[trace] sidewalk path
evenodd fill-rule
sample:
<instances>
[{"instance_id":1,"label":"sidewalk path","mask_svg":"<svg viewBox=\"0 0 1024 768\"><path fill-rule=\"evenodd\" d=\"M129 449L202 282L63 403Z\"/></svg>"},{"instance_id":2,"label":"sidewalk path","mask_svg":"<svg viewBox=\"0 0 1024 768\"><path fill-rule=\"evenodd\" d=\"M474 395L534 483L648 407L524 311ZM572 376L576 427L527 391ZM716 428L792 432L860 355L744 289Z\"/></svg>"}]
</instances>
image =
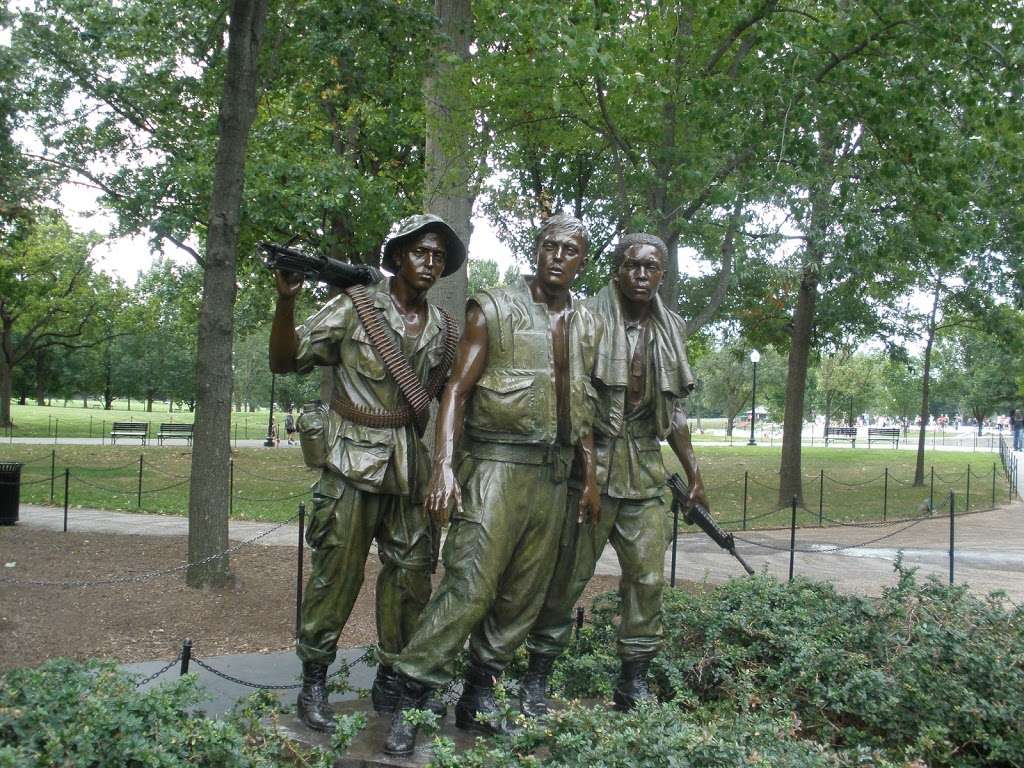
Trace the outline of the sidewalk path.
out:
<instances>
[{"instance_id":1,"label":"sidewalk path","mask_svg":"<svg viewBox=\"0 0 1024 768\"><path fill-rule=\"evenodd\" d=\"M936 516L911 523L799 528L796 537L795 575L831 581L840 591L859 594L878 594L893 583L893 562L901 551L905 565L917 567L922 575L934 574L947 581L949 573L949 517ZM955 520L954 582L967 583L984 593L1002 589L1016 602L1024 602L1024 504L1018 502L992 511L959 515ZM128 535L187 535L187 517L150 515L73 508L69 513L69 529ZM745 575L740 565L702 533L688 531L681 522L677 560L677 578L718 583ZM767 571L785 580L789 565L789 529L776 529L736 533L738 551L756 571ZM276 529L258 539L257 544L297 546L298 530L296 523L282 525L263 521L230 520L228 537L236 543ZM22 504L19 524L61 531L63 522L63 508ZM616 553L607 546L598 564L597 574L620 575ZM671 550L664 559L668 576L671 560Z\"/></svg>"}]
</instances>

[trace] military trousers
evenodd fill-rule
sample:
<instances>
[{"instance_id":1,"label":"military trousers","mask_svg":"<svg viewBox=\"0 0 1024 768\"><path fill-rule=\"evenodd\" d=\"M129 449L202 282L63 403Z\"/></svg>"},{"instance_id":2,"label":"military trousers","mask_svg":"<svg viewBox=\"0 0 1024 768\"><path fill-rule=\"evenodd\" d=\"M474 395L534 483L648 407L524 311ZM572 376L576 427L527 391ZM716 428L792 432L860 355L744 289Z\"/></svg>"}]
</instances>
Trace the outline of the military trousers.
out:
<instances>
[{"instance_id":1,"label":"military trousers","mask_svg":"<svg viewBox=\"0 0 1024 768\"><path fill-rule=\"evenodd\" d=\"M573 609L593 575L606 542L611 543L617 555L621 571L620 583L621 617L618 629L617 653L624 662L649 658L657 653L662 644L661 595L664 584L664 559L670 531L663 501L660 497L643 500L625 500L602 495L600 519L597 524L576 524L574 515L566 521L560 540L555 572L548 587L542 610L527 639L527 648L532 653L558 656L568 645L571 638ZM574 509L575 492L570 492L569 509Z\"/></svg>"},{"instance_id":2,"label":"military trousers","mask_svg":"<svg viewBox=\"0 0 1024 768\"><path fill-rule=\"evenodd\" d=\"M443 686L452 679L451 664L469 637L471 662L497 675L506 666L538 616L555 563L566 504L568 468L572 458L572 449L559 449L547 464L488 459L473 454L461 464L458 472L462 493L462 512L454 517L443 549L444 575L421 617L419 626L394 666L401 673L429 687Z\"/></svg>"},{"instance_id":3,"label":"military trousers","mask_svg":"<svg viewBox=\"0 0 1024 768\"><path fill-rule=\"evenodd\" d=\"M374 493L358 489L335 476L330 483L322 482L314 492L314 507L306 533L306 541L312 549L312 569L303 594L297 652L301 661L328 665L335 659L337 642L362 586L366 560L375 538L381 566L376 583L376 623L381 662L389 665L408 640L431 592L431 530L425 511L406 496ZM338 499L321 493L327 489L337 494Z\"/></svg>"}]
</instances>

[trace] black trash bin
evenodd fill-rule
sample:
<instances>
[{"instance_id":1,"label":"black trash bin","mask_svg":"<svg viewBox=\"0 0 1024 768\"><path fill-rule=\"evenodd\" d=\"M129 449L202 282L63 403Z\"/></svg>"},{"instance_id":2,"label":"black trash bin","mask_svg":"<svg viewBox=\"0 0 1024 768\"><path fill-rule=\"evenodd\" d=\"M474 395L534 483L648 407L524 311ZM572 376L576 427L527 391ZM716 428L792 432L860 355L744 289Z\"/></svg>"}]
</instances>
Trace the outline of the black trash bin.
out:
<instances>
[{"instance_id":1,"label":"black trash bin","mask_svg":"<svg viewBox=\"0 0 1024 768\"><path fill-rule=\"evenodd\" d=\"M18 462L1 462L0 467L0 525L15 525L18 521L20 494L20 477L23 464Z\"/></svg>"}]
</instances>

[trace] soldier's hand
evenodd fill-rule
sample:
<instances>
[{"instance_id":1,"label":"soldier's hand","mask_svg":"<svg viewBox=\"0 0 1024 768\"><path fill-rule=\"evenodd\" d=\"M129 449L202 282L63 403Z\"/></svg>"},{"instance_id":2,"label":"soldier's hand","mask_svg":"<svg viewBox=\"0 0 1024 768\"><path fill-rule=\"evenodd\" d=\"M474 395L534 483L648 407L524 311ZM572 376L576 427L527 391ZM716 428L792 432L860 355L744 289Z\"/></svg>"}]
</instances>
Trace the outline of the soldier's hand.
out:
<instances>
[{"instance_id":1,"label":"soldier's hand","mask_svg":"<svg viewBox=\"0 0 1024 768\"><path fill-rule=\"evenodd\" d=\"M280 298L291 299L295 298L301 290L303 279L302 274L279 270L275 270L275 281L278 295Z\"/></svg>"},{"instance_id":2,"label":"soldier's hand","mask_svg":"<svg viewBox=\"0 0 1024 768\"><path fill-rule=\"evenodd\" d=\"M699 504L710 511L710 505L706 495L706 492L702 482L698 480L693 485L688 498L691 504Z\"/></svg>"},{"instance_id":3,"label":"soldier's hand","mask_svg":"<svg viewBox=\"0 0 1024 768\"><path fill-rule=\"evenodd\" d=\"M596 484L586 483L583 489L580 498L577 511L577 524L581 524L585 521L595 525L600 520L600 495L597 489Z\"/></svg>"},{"instance_id":4,"label":"soldier's hand","mask_svg":"<svg viewBox=\"0 0 1024 768\"><path fill-rule=\"evenodd\" d=\"M449 517L448 513L449 505L453 502L457 511L461 513L462 509L461 491L456 481L454 473L449 465L444 465L434 471L427 493L426 502L426 510L434 524L439 527L447 525Z\"/></svg>"}]
</instances>

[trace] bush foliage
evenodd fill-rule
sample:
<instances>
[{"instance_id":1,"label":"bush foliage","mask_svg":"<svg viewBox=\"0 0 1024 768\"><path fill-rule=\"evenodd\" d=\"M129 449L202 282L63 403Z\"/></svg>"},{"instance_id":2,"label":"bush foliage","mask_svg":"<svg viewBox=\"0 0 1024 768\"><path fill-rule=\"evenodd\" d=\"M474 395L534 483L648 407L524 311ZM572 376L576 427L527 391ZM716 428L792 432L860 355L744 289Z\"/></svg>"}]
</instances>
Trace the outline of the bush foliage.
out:
<instances>
[{"instance_id":1,"label":"bush foliage","mask_svg":"<svg viewBox=\"0 0 1024 768\"><path fill-rule=\"evenodd\" d=\"M780 766L787 768L866 766L916 768L954 766L1024 766L1024 611L997 595L981 599L965 589L917 579L897 564L898 582L878 599L839 595L827 584L799 580L787 585L763 575L697 593L667 589L663 605L667 633L665 648L652 667L652 680L661 702L619 715L600 703L570 703L542 723L532 723L515 738L481 743L474 749L456 754L450 741L434 738L434 764L442 768L510 767L593 768ZM114 664L95 662L84 665L56 659L36 669L14 670L0 680L0 768L31 766L330 766L331 755L301 751L259 721L270 698L250 700L221 722L193 713L202 696L189 676L143 693ZM557 666L552 685L563 698L608 698L618 671L615 649L616 595L599 597L589 626ZM366 721L358 717L343 720L332 747L342 751ZM509 676L522 669L522 656Z\"/></svg>"}]
</instances>

